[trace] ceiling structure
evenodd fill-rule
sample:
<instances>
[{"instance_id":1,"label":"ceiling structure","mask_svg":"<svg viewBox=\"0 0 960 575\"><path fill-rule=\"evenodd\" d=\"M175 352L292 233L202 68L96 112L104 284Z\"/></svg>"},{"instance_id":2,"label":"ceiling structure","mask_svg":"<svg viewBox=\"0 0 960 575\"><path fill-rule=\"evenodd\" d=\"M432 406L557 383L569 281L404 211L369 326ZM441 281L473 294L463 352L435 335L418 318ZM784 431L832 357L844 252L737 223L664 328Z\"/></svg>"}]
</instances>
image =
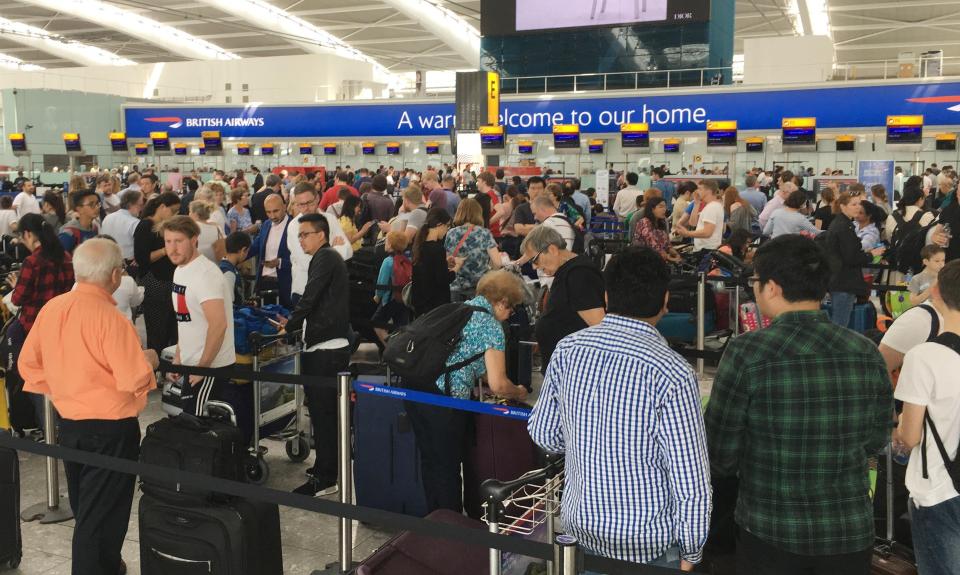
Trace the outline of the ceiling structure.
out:
<instances>
[{"instance_id":1,"label":"ceiling structure","mask_svg":"<svg viewBox=\"0 0 960 575\"><path fill-rule=\"evenodd\" d=\"M168 4L147 0L0 0L0 66L35 66L55 68L90 64L87 56L97 51L113 58L108 64L170 62L202 57L204 51L219 59L246 58L304 54L328 49L373 61L393 72L464 69L477 66L467 57L478 40L481 0L175 0ZM960 42L953 33L960 23L960 0L736 0L735 53L743 53L743 39L813 33L827 29L834 39L837 64L881 60L896 61L899 53L942 49L945 56L960 58ZM43 38L11 28L16 25L33 27L54 38ZM283 22L257 16L265 14L282 15ZM106 5L110 10L92 10L89 5ZM145 27L140 17L157 25Z\"/></svg>"}]
</instances>

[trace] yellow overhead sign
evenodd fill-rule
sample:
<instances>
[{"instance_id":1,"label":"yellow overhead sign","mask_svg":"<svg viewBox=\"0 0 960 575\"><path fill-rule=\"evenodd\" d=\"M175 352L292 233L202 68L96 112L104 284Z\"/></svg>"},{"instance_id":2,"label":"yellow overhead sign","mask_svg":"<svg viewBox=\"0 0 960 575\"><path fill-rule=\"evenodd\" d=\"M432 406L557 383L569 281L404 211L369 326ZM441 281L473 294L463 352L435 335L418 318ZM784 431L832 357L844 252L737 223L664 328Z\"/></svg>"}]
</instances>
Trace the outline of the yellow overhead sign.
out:
<instances>
[{"instance_id":1,"label":"yellow overhead sign","mask_svg":"<svg viewBox=\"0 0 960 575\"><path fill-rule=\"evenodd\" d=\"M782 128L816 128L816 118L810 117L805 118L782 118Z\"/></svg>"},{"instance_id":2,"label":"yellow overhead sign","mask_svg":"<svg viewBox=\"0 0 960 575\"><path fill-rule=\"evenodd\" d=\"M887 116L887 126L922 126L924 122L924 115L905 115L901 116Z\"/></svg>"}]
</instances>

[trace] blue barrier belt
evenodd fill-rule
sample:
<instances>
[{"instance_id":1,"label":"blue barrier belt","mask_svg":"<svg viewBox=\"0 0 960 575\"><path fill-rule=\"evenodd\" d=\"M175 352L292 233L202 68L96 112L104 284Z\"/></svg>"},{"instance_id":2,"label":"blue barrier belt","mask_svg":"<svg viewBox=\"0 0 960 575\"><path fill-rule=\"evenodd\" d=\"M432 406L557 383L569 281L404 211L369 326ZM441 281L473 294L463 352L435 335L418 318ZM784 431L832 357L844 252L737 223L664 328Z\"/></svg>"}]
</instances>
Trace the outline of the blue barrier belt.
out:
<instances>
[{"instance_id":1,"label":"blue barrier belt","mask_svg":"<svg viewBox=\"0 0 960 575\"><path fill-rule=\"evenodd\" d=\"M530 418L531 409L493 404L467 400L395 387L384 386L379 384L363 380L361 375L353 384L355 392L393 398L446 408L525 421Z\"/></svg>"}]
</instances>

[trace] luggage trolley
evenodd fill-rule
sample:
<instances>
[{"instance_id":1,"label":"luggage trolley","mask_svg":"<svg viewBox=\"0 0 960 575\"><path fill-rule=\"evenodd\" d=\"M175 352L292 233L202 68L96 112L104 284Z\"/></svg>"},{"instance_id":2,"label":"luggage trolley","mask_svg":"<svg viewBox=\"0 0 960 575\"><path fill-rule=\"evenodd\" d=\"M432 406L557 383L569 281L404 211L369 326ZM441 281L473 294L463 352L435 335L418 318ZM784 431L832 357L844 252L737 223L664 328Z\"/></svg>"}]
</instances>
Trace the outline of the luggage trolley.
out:
<instances>
[{"instance_id":1,"label":"luggage trolley","mask_svg":"<svg viewBox=\"0 0 960 575\"><path fill-rule=\"evenodd\" d=\"M531 471L512 481L487 480L480 487L485 500L482 520L488 525L489 532L496 534L512 534L552 544L557 528L564 477L564 461L561 456L547 455L547 465L541 469ZM527 572L530 565L536 563L537 559L502 552L498 549L490 548L489 553L490 575L521 575ZM548 566L548 573L553 573L553 566L559 564L556 557Z\"/></svg>"},{"instance_id":2,"label":"luggage trolley","mask_svg":"<svg viewBox=\"0 0 960 575\"><path fill-rule=\"evenodd\" d=\"M247 479L254 484L263 484L269 476L269 467L264 458L268 448L260 445L261 439L265 437L285 442L286 454L291 461L301 462L307 459L310 453L309 425L304 425L303 409L304 405L304 391L299 385L253 380L253 403L254 421L252 443L252 458L246 469ZM301 344L286 344L287 334L265 335L256 332L249 335L252 346L252 370L297 375L301 374Z\"/></svg>"}]
</instances>

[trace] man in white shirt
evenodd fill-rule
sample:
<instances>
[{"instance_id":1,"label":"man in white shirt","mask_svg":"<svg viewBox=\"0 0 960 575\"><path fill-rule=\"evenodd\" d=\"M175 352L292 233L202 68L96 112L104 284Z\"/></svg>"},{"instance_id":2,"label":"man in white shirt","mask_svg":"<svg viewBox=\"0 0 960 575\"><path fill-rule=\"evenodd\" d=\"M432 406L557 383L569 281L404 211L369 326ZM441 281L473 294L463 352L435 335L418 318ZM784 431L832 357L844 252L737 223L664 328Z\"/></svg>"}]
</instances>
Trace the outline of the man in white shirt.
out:
<instances>
[{"instance_id":1,"label":"man in white shirt","mask_svg":"<svg viewBox=\"0 0 960 575\"><path fill-rule=\"evenodd\" d=\"M704 206L698 216L696 229L692 231L682 226L676 227L676 231L680 236L694 238L694 251L707 250L715 250L721 247L724 227L724 215L723 206L720 196L719 186L716 180L702 180L699 185L697 193Z\"/></svg>"},{"instance_id":2,"label":"man in white shirt","mask_svg":"<svg viewBox=\"0 0 960 575\"><path fill-rule=\"evenodd\" d=\"M16 224L18 220L16 212L13 207L13 198L8 195L6 196L0 197L0 236L13 235L12 224Z\"/></svg>"},{"instance_id":3,"label":"man in white shirt","mask_svg":"<svg viewBox=\"0 0 960 575\"><path fill-rule=\"evenodd\" d=\"M21 192L17 194L13 201L13 207L16 212L18 219L28 213L32 213L41 214L42 212L38 201L35 196L35 186L32 181L28 180L23 183Z\"/></svg>"},{"instance_id":4,"label":"man in white shirt","mask_svg":"<svg viewBox=\"0 0 960 575\"><path fill-rule=\"evenodd\" d=\"M954 574L960 562L960 495L957 489L960 477L948 467L957 456L957 447L960 442L960 390L956 383L956 375L960 370L960 261L954 260L939 272L938 291L934 296L942 305L944 332L933 342L923 343L907 353L895 395L904 405L894 437L894 450L902 453L910 449L910 458L907 470L906 485L909 492L913 542L919 572L926 574Z\"/></svg>"},{"instance_id":5,"label":"man in white shirt","mask_svg":"<svg viewBox=\"0 0 960 575\"><path fill-rule=\"evenodd\" d=\"M104 219L100 229L101 233L113 237L119 246L124 259L128 262L134 259L134 233L140 222L139 217L144 205L143 194L137 190L129 189L120 194L120 209L108 215Z\"/></svg>"},{"instance_id":6,"label":"man in white shirt","mask_svg":"<svg viewBox=\"0 0 960 575\"><path fill-rule=\"evenodd\" d=\"M625 218L637 210L636 203L637 197L643 196L644 191L637 187L639 176L635 173L631 172L626 174L625 178L628 186L617 192L613 207L614 210L620 217Z\"/></svg>"},{"instance_id":7,"label":"man in white shirt","mask_svg":"<svg viewBox=\"0 0 960 575\"><path fill-rule=\"evenodd\" d=\"M308 272L311 256L305 252L299 240L300 219L304 215L318 213L319 198L314 186L305 182L296 185L293 191L293 202L299 213L289 224L287 235L287 245L290 255L290 264L292 277L291 288L291 307L295 307L304 292L308 277ZM348 261L353 255L353 249L337 218L330 214L324 213L330 231L329 238L330 245L341 257L344 261Z\"/></svg>"},{"instance_id":8,"label":"man in white shirt","mask_svg":"<svg viewBox=\"0 0 960 575\"><path fill-rule=\"evenodd\" d=\"M231 294L217 265L201 255L198 247L199 225L188 216L174 216L161 224L167 257L177 266L173 278L172 302L178 324L178 342L173 363L189 366L216 368L231 366L235 363L234 332ZM181 391L181 406L185 412L201 415L209 398L229 395L228 386L232 385L228 379L209 376L190 375L185 378L172 373L170 377L176 381L183 379ZM252 428L244 418L253 416L238 408L238 424L246 434L252 433Z\"/></svg>"},{"instance_id":9,"label":"man in white shirt","mask_svg":"<svg viewBox=\"0 0 960 575\"><path fill-rule=\"evenodd\" d=\"M264 204L267 219L252 244L248 257L258 257L257 289L260 293L270 290L277 290L279 305L289 309L292 305L290 300L292 276L291 259L287 241L289 232L288 227L290 219L286 212L286 207L281 196L274 194L267 197Z\"/></svg>"},{"instance_id":10,"label":"man in white shirt","mask_svg":"<svg viewBox=\"0 0 960 575\"><path fill-rule=\"evenodd\" d=\"M576 237L572 225L565 216L559 213L551 195L547 194L542 194L531 201L531 208L536 219L544 226L553 229L559 233L566 243L566 249L572 252Z\"/></svg>"}]
</instances>

